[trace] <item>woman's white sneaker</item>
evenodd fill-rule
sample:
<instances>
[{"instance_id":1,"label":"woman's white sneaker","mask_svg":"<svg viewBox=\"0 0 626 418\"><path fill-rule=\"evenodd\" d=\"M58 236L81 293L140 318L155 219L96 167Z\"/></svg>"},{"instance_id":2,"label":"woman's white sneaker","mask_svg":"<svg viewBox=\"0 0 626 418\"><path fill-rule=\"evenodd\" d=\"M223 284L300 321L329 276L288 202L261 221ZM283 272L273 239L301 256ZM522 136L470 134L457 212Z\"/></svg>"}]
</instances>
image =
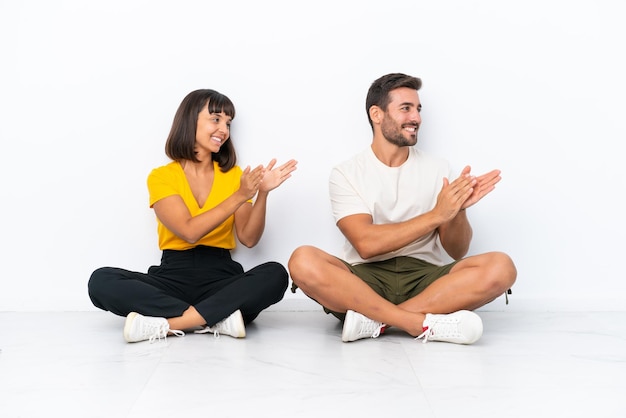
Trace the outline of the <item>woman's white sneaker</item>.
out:
<instances>
[{"instance_id":1,"label":"woman's white sneaker","mask_svg":"<svg viewBox=\"0 0 626 418\"><path fill-rule=\"evenodd\" d=\"M454 343L459 344L471 344L475 342L482 336L483 326L481 318L473 312L466 310L462 310L449 314L427 314L423 324L423 333L419 335L416 339L423 339L423 343L430 341L437 341Z\"/></svg>"},{"instance_id":2,"label":"woman's white sneaker","mask_svg":"<svg viewBox=\"0 0 626 418\"><path fill-rule=\"evenodd\" d=\"M228 335L237 338L244 338L246 335L245 327L242 315L240 310L237 310L228 317L221 321L211 327L207 327L193 332L199 334L212 332L216 338L220 335Z\"/></svg>"},{"instance_id":3,"label":"woman's white sneaker","mask_svg":"<svg viewBox=\"0 0 626 418\"><path fill-rule=\"evenodd\" d=\"M166 339L169 332L177 336L184 336L184 332L177 330L170 330L169 323L165 318L144 316L135 312L130 312L126 318L125 324L123 332L124 337L127 342L138 342L147 340L151 342L151 343L158 339Z\"/></svg>"}]
</instances>

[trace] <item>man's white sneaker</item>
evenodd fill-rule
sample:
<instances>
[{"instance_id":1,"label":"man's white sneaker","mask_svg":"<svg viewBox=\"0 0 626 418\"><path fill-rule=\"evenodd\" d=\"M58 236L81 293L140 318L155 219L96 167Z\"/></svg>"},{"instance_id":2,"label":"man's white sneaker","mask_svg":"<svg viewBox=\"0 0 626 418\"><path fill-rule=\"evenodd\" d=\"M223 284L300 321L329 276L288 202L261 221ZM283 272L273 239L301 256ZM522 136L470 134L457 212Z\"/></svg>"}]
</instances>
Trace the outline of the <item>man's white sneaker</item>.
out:
<instances>
[{"instance_id":1,"label":"man's white sneaker","mask_svg":"<svg viewBox=\"0 0 626 418\"><path fill-rule=\"evenodd\" d=\"M427 314L423 324L423 333L415 339L423 339L423 343L430 341L437 341L454 343L459 344L471 344L475 342L482 336L483 326L481 318L473 312L466 310L462 310L449 314Z\"/></svg>"},{"instance_id":2,"label":"man's white sneaker","mask_svg":"<svg viewBox=\"0 0 626 418\"><path fill-rule=\"evenodd\" d=\"M148 340L152 343L157 339L166 339L168 333L178 336L183 336L185 335L183 331L175 330L170 330L168 321L164 318L158 317L148 317L135 312L130 312L126 318L125 324L123 332L124 337L127 342L138 342Z\"/></svg>"},{"instance_id":3,"label":"man's white sneaker","mask_svg":"<svg viewBox=\"0 0 626 418\"><path fill-rule=\"evenodd\" d=\"M384 332L385 324L372 320L361 314L351 310L348 310L345 316L342 333L342 342L349 342L365 338L377 338L380 334Z\"/></svg>"},{"instance_id":4,"label":"man's white sneaker","mask_svg":"<svg viewBox=\"0 0 626 418\"><path fill-rule=\"evenodd\" d=\"M200 330L193 331L195 333L202 334L212 332L216 338L217 337L222 334L231 336L237 338L244 338L246 335L245 327L242 315L240 310L237 310L225 319L210 327L206 327Z\"/></svg>"}]
</instances>

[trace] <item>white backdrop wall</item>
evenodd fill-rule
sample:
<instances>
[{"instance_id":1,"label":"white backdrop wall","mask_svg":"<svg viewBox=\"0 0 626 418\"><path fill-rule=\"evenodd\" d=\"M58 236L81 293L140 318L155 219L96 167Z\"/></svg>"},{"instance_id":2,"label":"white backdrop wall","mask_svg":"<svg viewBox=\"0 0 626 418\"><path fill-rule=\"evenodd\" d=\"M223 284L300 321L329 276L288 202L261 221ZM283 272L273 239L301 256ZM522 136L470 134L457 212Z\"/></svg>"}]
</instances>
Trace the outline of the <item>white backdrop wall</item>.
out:
<instances>
[{"instance_id":1,"label":"white backdrop wall","mask_svg":"<svg viewBox=\"0 0 626 418\"><path fill-rule=\"evenodd\" d=\"M155 219L147 201L146 176L152 168L168 162L163 149L176 107L189 91L210 87L228 95L238 108L232 131L241 166L266 163L273 157L300 161L294 177L270 195L267 231L255 249L238 248L234 255L246 268L270 259L286 263L294 247L309 243L339 255L342 240L331 216L326 182L332 166L368 146L372 138L363 103L371 81L388 72L403 72L422 77L423 122L418 145L447 158L458 171L469 163L477 174L499 167L504 177L497 190L469 211L475 231L471 254L498 249L511 254L520 271L509 309L570 310L623 309L626 304L626 281L620 267L624 251L624 172L622 158L626 88L623 52L626 35L621 1L380 1L162 1L0 0L0 93L2 164L0 311L93 310L85 288L91 271L103 265L142 271L159 262ZM308 298L288 293L279 307ZM505 309L502 297L488 306Z\"/></svg>"}]
</instances>

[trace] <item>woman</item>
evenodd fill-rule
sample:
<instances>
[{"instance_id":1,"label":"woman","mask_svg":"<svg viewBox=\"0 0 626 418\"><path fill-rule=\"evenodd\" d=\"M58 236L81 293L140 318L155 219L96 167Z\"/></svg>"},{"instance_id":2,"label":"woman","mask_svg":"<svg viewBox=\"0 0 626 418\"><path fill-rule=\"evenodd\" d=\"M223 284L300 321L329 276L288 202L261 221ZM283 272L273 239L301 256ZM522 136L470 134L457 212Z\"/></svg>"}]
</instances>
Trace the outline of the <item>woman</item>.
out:
<instances>
[{"instance_id":1,"label":"woman","mask_svg":"<svg viewBox=\"0 0 626 418\"><path fill-rule=\"evenodd\" d=\"M288 284L288 272L278 262L268 262L244 272L242 266L231 258L231 250L235 248L235 236L245 247L253 247L260 241L265 225L266 204L269 192L283 183L296 168L297 161L292 160L274 169L275 159L266 166L242 169L236 165L236 154L230 134L230 125L235 115L234 105L228 97L213 90L194 90L184 98L177 111L166 144L166 155L174 161L152 171L148 177L150 204L157 217L159 246L162 251L161 265L149 267L147 274L110 267L99 268L92 273L88 286L90 298L96 307L125 317L124 338L129 342L160 339L170 335L184 336L183 330L205 327L195 332L209 332L241 338L245 336L245 325L255 319L261 311L282 299Z\"/></svg>"}]
</instances>

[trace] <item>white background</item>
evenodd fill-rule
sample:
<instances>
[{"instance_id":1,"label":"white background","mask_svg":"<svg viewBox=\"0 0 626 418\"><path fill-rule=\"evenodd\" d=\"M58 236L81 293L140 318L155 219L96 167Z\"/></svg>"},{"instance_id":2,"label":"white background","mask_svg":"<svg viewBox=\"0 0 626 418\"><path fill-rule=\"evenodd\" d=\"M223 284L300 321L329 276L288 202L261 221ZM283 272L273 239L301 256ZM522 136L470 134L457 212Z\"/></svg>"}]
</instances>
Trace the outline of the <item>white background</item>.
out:
<instances>
[{"instance_id":1,"label":"white background","mask_svg":"<svg viewBox=\"0 0 626 418\"><path fill-rule=\"evenodd\" d=\"M326 180L332 166L370 145L371 135L363 103L371 81L388 72L404 72L422 78L423 123L418 145L449 159L457 171L469 163L477 174L499 167L504 178L495 191L469 211L475 235L471 254L498 249L511 254L519 270L509 309L623 309L626 301L626 282L620 265L624 257L624 175L623 153L626 81L624 12L620 1L369 1L163 1L1 0L0 5L0 142L2 152L0 311L93 310L86 287L90 272L103 265L143 271L160 260L154 215L148 204L146 177L151 169L168 162L163 149L175 110L186 93L199 88L213 88L229 96L238 108L232 131L241 167L296 158L300 164L292 179L270 194L266 233L256 249L238 248L233 255L247 268L270 259L286 263L294 247L309 243L339 255L342 241L330 213ZM285 301L307 298L287 293ZM504 308L502 297L491 305Z\"/></svg>"}]
</instances>

